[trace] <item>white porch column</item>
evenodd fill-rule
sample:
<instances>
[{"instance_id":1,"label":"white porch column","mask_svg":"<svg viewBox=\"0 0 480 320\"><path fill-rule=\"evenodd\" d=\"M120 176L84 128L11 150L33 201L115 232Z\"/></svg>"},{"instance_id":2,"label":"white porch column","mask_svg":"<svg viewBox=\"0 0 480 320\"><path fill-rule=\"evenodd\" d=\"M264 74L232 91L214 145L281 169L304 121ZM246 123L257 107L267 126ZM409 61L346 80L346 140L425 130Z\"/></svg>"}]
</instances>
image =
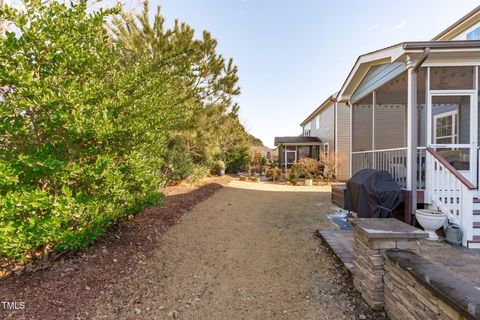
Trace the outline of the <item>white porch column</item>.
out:
<instances>
[{"instance_id":1,"label":"white porch column","mask_svg":"<svg viewBox=\"0 0 480 320\"><path fill-rule=\"evenodd\" d=\"M375 129L375 115L376 97L376 93L374 89L372 92L372 132L371 150L375 150ZM376 165L376 154L374 151L372 154L372 169L379 169Z\"/></svg>"},{"instance_id":2,"label":"white porch column","mask_svg":"<svg viewBox=\"0 0 480 320\"><path fill-rule=\"evenodd\" d=\"M347 104L349 108L349 125L350 129L349 136L349 176L351 177L353 174L352 170L353 168L353 153L352 155L353 147L353 106L350 102Z\"/></svg>"},{"instance_id":3,"label":"white porch column","mask_svg":"<svg viewBox=\"0 0 480 320\"><path fill-rule=\"evenodd\" d=\"M414 67L415 65L408 56L406 63L406 65L408 72L408 83L407 120L407 181L406 185L408 190L412 191L411 196L411 214L415 214L417 202L417 144L418 140L417 133L418 124L417 103L417 72Z\"/></svg>"}]
</instances>

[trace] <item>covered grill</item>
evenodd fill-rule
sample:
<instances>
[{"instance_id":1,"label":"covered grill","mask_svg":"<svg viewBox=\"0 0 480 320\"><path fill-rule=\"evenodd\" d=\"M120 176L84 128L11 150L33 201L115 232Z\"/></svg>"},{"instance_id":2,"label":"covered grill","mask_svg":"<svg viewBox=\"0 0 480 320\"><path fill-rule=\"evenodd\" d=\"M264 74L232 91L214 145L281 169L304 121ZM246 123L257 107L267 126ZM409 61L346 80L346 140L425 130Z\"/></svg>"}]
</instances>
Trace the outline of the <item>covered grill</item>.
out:
<instances>
[{"instance_id":1,"label":"covered grill","mask_svg":"<svg viewBox=\"0 0 480 320\"><path fill-rule=\"evenodd\" d=\"M393 179L389 172L385 171L369 169L362 169L349 179L347 183L347 188L345 196L345 209L356 212L358 218L386 218L391 216L392 212L400 206L403 202L403 193L399 186Z\"/></svg>"}]
</instances>

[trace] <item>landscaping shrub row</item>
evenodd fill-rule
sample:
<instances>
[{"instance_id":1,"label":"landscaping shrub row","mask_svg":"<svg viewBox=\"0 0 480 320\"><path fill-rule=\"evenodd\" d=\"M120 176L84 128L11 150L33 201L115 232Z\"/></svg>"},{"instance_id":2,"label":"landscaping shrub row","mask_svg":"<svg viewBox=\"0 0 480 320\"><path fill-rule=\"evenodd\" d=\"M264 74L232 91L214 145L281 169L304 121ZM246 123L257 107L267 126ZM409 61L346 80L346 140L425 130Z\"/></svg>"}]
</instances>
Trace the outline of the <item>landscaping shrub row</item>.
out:
<instances>
[{"instance_id":1,"label":"landscaping shrub row","mask_svg":"<svg viewBox=\"0 0 480 320\"><path fill-rule=\"evenodd\" d=\"M239 92L236 66L216 52L216 41L205 31L201 39L194 38L194 30L185 24L178 23L167 29L159 10L150 24L147 3L142 13L136 16L123 12L121 7L91 11L84 0L68 5L55 1L26 0L24 9L0 8L0 19L10 22L8 30L0 41L0 212L0 257L26 260L35 252L83 248L104 232L109 225L148 206L159 205L163 199L159 190L166 182L205 174L220 159L231 165L241 166L248 146L259 142L247 133L238 120L238 108L233 99Z\"/></svg>"}]
</instances>

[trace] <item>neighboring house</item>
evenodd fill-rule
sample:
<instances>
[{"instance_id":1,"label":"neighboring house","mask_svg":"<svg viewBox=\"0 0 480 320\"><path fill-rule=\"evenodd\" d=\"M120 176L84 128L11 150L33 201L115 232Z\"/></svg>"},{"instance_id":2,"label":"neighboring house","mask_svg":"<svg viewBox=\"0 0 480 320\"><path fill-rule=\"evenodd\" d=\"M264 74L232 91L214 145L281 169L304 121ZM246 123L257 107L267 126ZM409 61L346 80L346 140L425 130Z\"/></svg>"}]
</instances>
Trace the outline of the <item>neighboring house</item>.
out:
<instances>
[{"instance_id":1,"label":"neighboring house","mask_svg":"<svg viewBox=\"0 0 480 320\"><path fill-rule=\"evenodd\" d=\"M347 180L350 176L349 156L350 146L350 110L346 103L337 103L335 94L328 98L319 106L300 124L302 128L302 132L301 136L295 137L275 137L274 145L278 147L279 155L279 163L281 167L288 168L293 163L304 157L310 157L319 160L321 154L327 155L332 153L337 156L339 161L337 167L336 178L340 180Z\"/></svg>"},{"instance_id":2,"label":"neighboring house","mask_svg":"<svg viewBox=\"0 0 480 320\"><path fill-rule=\"evenodd\" d=\"M341 103L337 102L336 97L338 92L329 97L301 123L302 131L304 136L309 136L318 138L321 142L321 144L319 152L327 155L333 152L338 161L336 172L336 178L340 180L347 180L350 176L349 158L350 144L350 113L349 108L346 103Z\"/></svg>"},{"instance_id":3,"label":"neighboring house","mask_svg":"<svg viewBox=\"0 0 480 320\"><path fill-rule=\"evenodd\" d=\"M479 110L480 76L480 6L429 41L417 42L405 42L364 54L359 57L338 93L329 98L302 123L303 135L318 138L324 150L328 141L328 150L348 150L348 168L339 168L336 176L345 179L364 168L388 170L404 191L406 203L405 222L411 222L418 204L425 207L438 209L448 214L450 220L460 225L463 231L463 245L473 248L480 248L480 217L479 166L480 132L478 128L480 114Z\"/></svg>"}]
</instances>

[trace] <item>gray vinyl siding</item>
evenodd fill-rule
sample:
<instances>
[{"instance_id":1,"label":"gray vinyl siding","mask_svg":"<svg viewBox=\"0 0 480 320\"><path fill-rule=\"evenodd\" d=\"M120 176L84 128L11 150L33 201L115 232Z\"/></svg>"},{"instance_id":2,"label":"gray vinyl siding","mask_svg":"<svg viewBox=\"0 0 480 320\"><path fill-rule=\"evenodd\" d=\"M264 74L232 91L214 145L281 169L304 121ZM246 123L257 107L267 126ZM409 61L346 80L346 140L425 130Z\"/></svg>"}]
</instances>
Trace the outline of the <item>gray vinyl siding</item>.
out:
<instances>
[{"instance_id":1,"label":"gray vinyl siding","mask_svg":"<svg viewBox=\"0 0 480 320\"><path fill-rule=\"evenodd\" d=\"M348 180L350 177L350 163L349 159L350 155L350 109L345 103L337 103L337 143L335 146L335 106L333 102L320 110L311 120L311 136L315 136L322 140L322 146L321 150L323 151L324 143L328 142L330 151L333 152L337 152L339 161L337 169L337 179L342 180ZM320 127L317 129L316 122L316 118L318 114L320 117Z\"/></svg>"},{"instance_id":2,"label":"gray vinyl siding","mask_svg":"<svg viewBox=\"0 0 480 320\"><path fill-rule=\"evenodd\" d=\"M332 102L327 106L320 110L319 114L318 114L311 120L311 136L318 137L322 142L322 151L324 143L329 143L330 150L333 150L334 144L334 103ZM316 119L317 115L319 115L320 119L320 125L318 129L316 126Z\"/></svg>"},{"instance_id":3,"label":"gray vinyl siding","mask_svg":"<svg viewBox=\"0 0 480 320\"><path fill-rule=\"evenodd\" d=\"M348 180L350 177L350 108L346 104L342 103L337 103L337 141L336 150L339 161L337 168L337 180Z\"/></svg>"}]
</instances>

